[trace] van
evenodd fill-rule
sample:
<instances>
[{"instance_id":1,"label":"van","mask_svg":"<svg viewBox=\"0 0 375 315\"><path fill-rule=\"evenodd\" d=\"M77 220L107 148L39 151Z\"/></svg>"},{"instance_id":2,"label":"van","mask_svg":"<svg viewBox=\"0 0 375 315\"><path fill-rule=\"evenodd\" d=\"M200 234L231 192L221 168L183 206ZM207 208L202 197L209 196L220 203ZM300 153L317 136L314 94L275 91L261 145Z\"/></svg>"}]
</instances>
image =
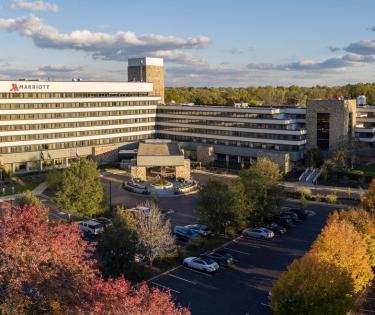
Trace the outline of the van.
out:
<instances>
[{"instance_id":1,"label":"van","mask_svg":"<svg viewBox=\"0 0 375 315\"><path fill-rule=\"evenodd\" d=\"M87 221L82 221L78 223L79 227L80 228L82 232L87 233L94 235L98 235L101 234L104 230L103 226L101 223L91 220Z\"/></svg>"}]
</instances>

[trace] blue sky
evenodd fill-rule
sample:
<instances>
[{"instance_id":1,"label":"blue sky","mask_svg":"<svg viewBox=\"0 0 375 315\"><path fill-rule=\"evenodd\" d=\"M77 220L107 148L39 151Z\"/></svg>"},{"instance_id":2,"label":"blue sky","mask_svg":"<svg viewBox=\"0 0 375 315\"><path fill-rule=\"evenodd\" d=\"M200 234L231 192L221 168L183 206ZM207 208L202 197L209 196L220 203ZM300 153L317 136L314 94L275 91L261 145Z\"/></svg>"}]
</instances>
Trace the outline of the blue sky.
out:
<instances>
[{"instance_id":1,"label":"blue sky","mask_svg":"<svg viewBox=\"0 0 375 315\"><path fill-rule=\"evenodd\" d=\"M34 78L70 79L74 76L90 80L126 80L126 58L137 56L155 56L164 57L166 66L166 83L171 86L209 86L306 85L333 85L360 82L374 82L373 75L375 68L375 0L332 0L328 1L266 0L219 0L178 0L96 1L90 0L0 0L0 79L25 77Z\"/></svg>"}]
</instances>

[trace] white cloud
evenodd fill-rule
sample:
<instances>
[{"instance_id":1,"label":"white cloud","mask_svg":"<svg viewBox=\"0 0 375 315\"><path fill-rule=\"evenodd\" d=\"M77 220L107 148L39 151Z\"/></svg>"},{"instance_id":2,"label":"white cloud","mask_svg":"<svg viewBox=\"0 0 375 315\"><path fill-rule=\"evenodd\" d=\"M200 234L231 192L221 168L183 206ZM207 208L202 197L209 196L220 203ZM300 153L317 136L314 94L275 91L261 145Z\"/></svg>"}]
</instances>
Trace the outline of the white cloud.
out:
<instances>
[{"instance_id":1,"label":"white cloud","mask_svg":"<svg viewBox=\"0 0 375 315\"><path fill-rule=\"evenodd\" d=\"M38 68L39 71L42 71L48 73L65 73L70 72L81 71L85 68L84 66L69 64L53 64L51 65L43 65L39 67Z\"/></svg>"},{"instance_id":2,"label":"white cloud","mask_svg":"<svg viewBox=\"0 0 375 315\"><path fill-rule=\"evenodd\" d=\"M87 30L75 30L69 33L61 33L55 28L49 25L44 24L40 18L33 16L26 16L13 19L0 19L0 29L17 33L25 37L31 38L36 46L41 48L60 49L70 49L88 52L94 59L107 60L124 61L130 56L155 55L164 56L172 61L190 62L194 62L194 58L190 57L180 49L196 49L206 47L210 41L206 36L198 36L189 38L185 38L174 36L167 36L158 34L150 33L138 35L133 32L119 32L111 34L100 32L94 32Z\"/></svg>"},{"instance_id":3,"label":"white cloud","mask_svg":"<svg viewBox=\"0 0 375 315\"><path fill-rule=\"evenodd\" d=\"M45 2L42 0L31 1L23 0L15 0L5 8L14 9L18 9L31 11L46 12L58 12L59 8L57 4Z\"/></svg>"}]
</instances>

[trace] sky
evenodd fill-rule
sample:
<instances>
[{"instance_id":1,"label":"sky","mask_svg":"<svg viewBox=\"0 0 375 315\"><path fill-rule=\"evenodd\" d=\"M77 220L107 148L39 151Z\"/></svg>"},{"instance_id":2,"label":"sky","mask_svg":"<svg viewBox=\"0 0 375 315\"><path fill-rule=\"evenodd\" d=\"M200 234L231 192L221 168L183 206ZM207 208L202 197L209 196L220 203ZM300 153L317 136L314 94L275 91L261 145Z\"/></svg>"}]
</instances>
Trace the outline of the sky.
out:
<instances>
[{"instance_id":1,"label":"sky","mask_svg":"<svg viewBox=\"0 0 375 315\"><path fill-rule=\"evenodd\" d=\"M312 1L290 0L157 0L0 0L0 79L16 79L20 78L62 80L69 80L75 76L85 80L122 81L127 80L126 66L128 57L164 57L167 86L243 86L338 85L361 82L374 82L375 64L375 0L316 0Z\"/></svg>"}]
</instances>

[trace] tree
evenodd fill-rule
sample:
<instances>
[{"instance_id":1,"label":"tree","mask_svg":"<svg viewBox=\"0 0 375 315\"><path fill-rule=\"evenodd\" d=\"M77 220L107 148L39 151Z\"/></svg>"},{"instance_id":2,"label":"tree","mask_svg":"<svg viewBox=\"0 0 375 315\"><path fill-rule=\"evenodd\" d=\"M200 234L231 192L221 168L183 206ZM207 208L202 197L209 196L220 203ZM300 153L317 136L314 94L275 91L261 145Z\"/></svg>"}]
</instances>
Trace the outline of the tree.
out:
<instances>
[{"instance_id":1,"label":"tree","mask_svg":"<svg viewBox=\"0 0 375 315\"><path fill-rule=\"evenodd\" d=\"M375 217L375 180L374 178L371 182L367 193L364 194L361 199L361 205L363 209L367 211L371 214L374 219Z\"/></svg>"},{"instance_id":2,"label":"tree","mask_svg":"<svg viewBox=\"0 0 375 315\"><path fill-rule=\"evenodd\" d=\"M242 170L240 173L240 179L244 187L247 203L247 210L249 218L252 221L257 222L261 220L269 214L275 211L279 202L280 189L278 184L281 179L281 174L277 164L266 158L260 158L259 160L252 164L250 168L246 170Z\"/></svg>"},{"instance_id":3,"label":"tree","mask_svg":"<svg viewBox=\"0 0 375 315\"><path fill-rule=\"evenodd\" d=\"M168 314L189 314L188 310L174 306L170 294L154 289L150 290L145 284L141 284L138 288L134 288L122 277L115 280L105 281L99 274L96 260L92 258L93 248L82 240L80 230L76 224L67 224L58 222L48 223L46 209L32 206L26 206L21 208L11 210L7 209L0 223L0 314L5 315L23 314L82 315L89 314L93 315L154 314L161 315Z\"/></svg>"},{"instance_id":4,"label":"tree","mask_svg":"<svg viewBox=\"0 0 375 315\"><path fill-rule=\"evenodd\" d=\"M81 159L78 163L74 164L63 171L63 175L61 188L56 195L57 204L60 210L81 218L91 218L104 211L104 204L105 200L103 188L100 181L100 174L97 168L97 164L93 161L88 159Z\"/></svg>"},{"instance_id":5,"label":"tree","mask_svg":"<svg viewBox=\"0 0 375 315\"><path fill-rule=\"evenodd\" d=\"M318 259L313 254L309 253L304 255L301 259L294 261L288 268L286 272L282 273L278 279L274 284L271 291L271 299L270 304L273 310L276 315L298 315L302 314L315 315L323 314L328 315L346 314L354 304L353 286L351 278L341 269L331 263L324 263Z\"/></svg>"},{"instance_id":6,"label":"tree","mask_svg":"<svg viewBox=\"0 0 375 315\"><path fill-rule=\"evenodd\" d=\"M47 175L47 178L48 188L53 191L55 192L59 190L61 187L63 179L63 172L62 170L54 169L55 170L51 170Z\"/></svg>"},{"instance_id":7,"label":"tree","mask_svg":"<svg viewBox=\"0 0 375 315\"><path fill-rule=\"evenodd\" d=\"M138 241L137 232L136 221L132 213L126 211L122 208L117 208L113 220L112 219L113 224L104 231L101 238L98 243L97 250L101 262L102 268L101 268L105 277L109 277L116 278L122 275L127 276L131 271L134 261L134 257L137 253L139 240Z\"/></svg>"},{"instance_id":8,"label":"tree","mask_svg":"<svg viewBox=\"0 0 375 315\"><path fill-rule=\"evenodd\" d=\"M323 263L332 264L347 274L352 280L354 293L358 293L371 281L374 276L370 265L366 244L361 236L349 222L340 220L336 217L331 217L329 221L315 241L312 246L312 253Z\"/></svg>"},{"instance_id":9,"label":"tree","mask_svg":"<svg viewBox=\"0 0 375 315\"><path fill-rule=\"evenodd\" d=\"M240 204L234 202L233 193L239 193L241 197L241 186L232 185L230 190L226 183L225 183L210 179L206 186L205 186L200 190L197 211L201 222L209 226L212 231L219 233L226 234L228 229L231 228L238 230L246 222L244 214ZM240 202L239 198L236 202ZM236 188L238 192L235 192Z\"/></svg>"},{"instance_id":10,"label":"tree","mask_svg":"<svg viewBox=\"0 0 375 315\"><path fill-rule=\"evenodd\" d=\"M375 221L373 217L367 212L361 209L352 209L348 210L341 210L338 212L336 211L332 213L327 222L329 223L337 220L344 221L348 222L353 225L357 232L360 233L366 244L367 248L367 253L369 257L370 263L373 268L375 267Z\"/></svg>"},{"instance_id":11,"label":"tree","mask_svg":"<svg viewBox=\"0 0 375 315\"><path fill-rule=\"evenodd\" d=\"M301 208L306 208L308 204L308 202L304 194L301 194L300 199L300 204Z\"/></svg>"},{"instance_id":12,"label":"tree","mask_svg":"<svg viewBox=\"0 0 375 315\"><path fill-rule=\"evenodd\" d=\"M165 221L161 212L157 205L153 202L147 202L142 206L149 209L149 211L139 211L134 214L137 222L137 233L140 245L142 247L151 267L155 258L174 248L175 238L171 234L171 225L169 220Z\"/></svg>"},{"instance_id":13,"label":"tree","mask_svg":"<svg viewBox=\"0 0 375 315\"><path fill-rule=\"evenodd\" d=\"M33 192L29 190L27 190L24 192L16 198L15 203L21 207L25 206L26 205L31 205L37 207L42 207L42 203L39 198L35 196Z\"/></svg>"}]
</instances>

